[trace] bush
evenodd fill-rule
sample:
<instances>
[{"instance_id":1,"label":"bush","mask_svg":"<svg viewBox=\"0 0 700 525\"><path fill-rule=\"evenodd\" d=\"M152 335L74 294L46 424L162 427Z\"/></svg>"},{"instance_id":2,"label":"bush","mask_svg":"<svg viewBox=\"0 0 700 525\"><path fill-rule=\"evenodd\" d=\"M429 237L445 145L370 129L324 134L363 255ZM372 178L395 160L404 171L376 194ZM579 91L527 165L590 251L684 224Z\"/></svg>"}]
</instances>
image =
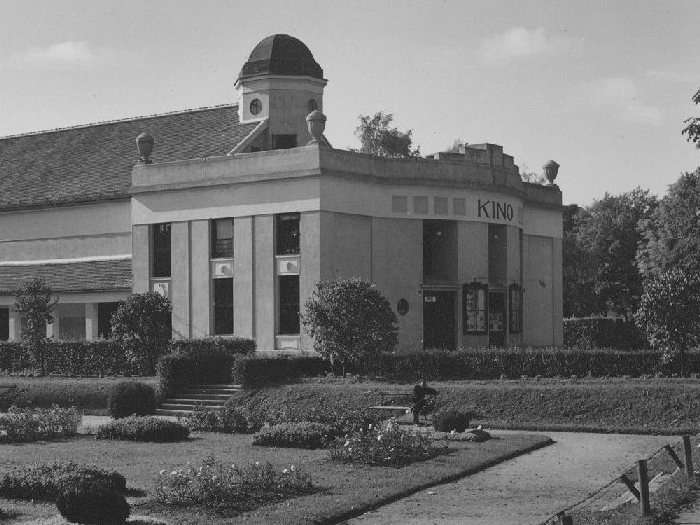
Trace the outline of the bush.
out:
<instances>
[{"instance_id":1,"label":"bush","mask_svg":"<svg viewBox=\"0 0 700 525\"><path fill-rule=\"evenodd\" d=\"M291 356L257 357L249 356L239 356L234 361L232 371L233 380L248 388L294 381L306 376L316 376L324 374L329 369L328 365L322 358L314 356L305 356L301 357Z\"/></svg>"},{"instance_id":2,"label":"bush","mask_svg":"<svg viewBox=\"0 0 700 525\"><path fill-rule=\"evenodd\" d=\"M7 414L0 414L0 442L28 442L40 440L47 440L73 436L77 434L77 429L81 419L80 415L74 407L68 408L61 408L54 404L51 408L21 409L15 406L11 407Z\"/></svg>"},{"instance_id":3,"label":"bush","mask_svg":"<svg viewBox=\"0 0 700 525\"><path fill-rule=\"evenodd\" d=\"M471 412L467 412L461 411L455 408L448 408L437 412L433 417L433 426L435 430L442 432L449 432L454 431L459 432L463 432L469 427L470 421L475 415Z\"/></svg>"},{"instance_id":4,"label":"bush","mask_svg":"<svg viewBox=\"0 0 700 525\"><path fill-rule=\"evenodd\" d=\"M254 433L262 427L262 421L247 410L240 408L233 400L228 400L221 409L212 409L205 406L196 406L194 411L185 417L183 421L191 430L201 432L205 431L233 433Z\"/></svg>"},{"instance_id":5,"label":"bush","mask_svg":"<svg viewBox=\"0 0 700 525\"><path fill-rule=\"evenodd\" d=\"M612 377L652 375L661 372L668 375L680 372L680 364L663 362L663 352L651 350L630 351L605 349L515 348L474 348L454 350L428 350L383 355L381 363L354 365L352 371L365 375L379 375L391 380L404 381L415 381L422 377L431 380L488 379L532 377L568 377L573 376ZM687 372L700 372L700 351L687 353Z\"/></svg>"},{"instance_id":6,"label":"bush","mask_svg":"<svg viewBox=\"0 0 700 525\"><path fill-rule=\"evenodd\" d=\"M125 523L130 513L130 508L123 494L115 490L111 486L100 481L90 480L82 480L62 486L56 501L57 507L63 517L70 522L93 525L116 525Z\"/></svg>"},{"instance_id":7,"label":"bush","mask_svg":"<svg viewBox=\"0 0 700 525\"><path fill-rule=\"evenodd\" d=\"M264 504L282 500L287 498L310 493L314 491L310 476L296 469L293 465L280 472L273 469L270 463L257 463L242 467L220 463L214 456L210 456L202 462L201 468L188 464L187 468L168 472L163 470L159 474L154 493L156 500L163 504L184 506L199 505L220 510L244 511L253 509Z\"/></svg>"},{"instance_id":8,"label":"bush","mask_svg":"<svg viewBox=\"0 0 700 525\"><path fill-rule=\"evenodd\" d=\"M429 459L443 453L444 449L436 448L429 436L404 430L392 419L381 425L371 425L365 429L351 433L343 438L338 438L331 444L331 458L336 461L381 466L389 466L400 467L418 461Z\"/></svg>"},{"instance_id":9,"label":"bush","mask_svg":"<svg viewBox=\"0 0 700 525\"><path fill-rule=\"evenodd\" d=\"M167 395L171 395L181 388L195 384L227 383L231 381L231 371L234 361L234 357L238 355L249 355L255 351L255 342L249 339L239 338L207 338L191 340L176 340L171 342L170 346L171 352L160 358L157 365L157 371L162 391Z\"/></svg>"},{"instance_id":10,"label":"bush","mask_svg":"<svg viewBox=\"0 0 700 525\"><path fill-rule=\"evenodd\" d=\"M334 427L326 424L309 422L282 423L272 426L264 427L255 434L253 438L253 445L313 449L323 448L329 444L336 436L336 431Z\"/></svg>"},{"instance_id":11,"label":"bush","mask_svg":"<svg viewBox=\"0 0 700 525\"><path fill-rule=\"evenodd\" d=\"M305 304L301 319L306 330L314 340L314 349L332 363L342 366L367 360L374 361L383 353L393 351L398 343L397 318L389 303L373 283L359 278L344 279L328 280L317 284L312 296Z\"/></svg>"},{"instance_id":12,"label":"bush","mask_svg":"<svg viewBox=\"0 0 700 525\"><path fill-rule=\"evenodd\" d=\"M589 317L587 318L573 318L564 320L564 346L588 349L595 348L614 348L630 350L648 348L649 345L643 333L632 323L619 319Z\"/></svg>"},{"instance_id":13,"label":"bush","mask_svg":"<svg viewBox=\"0 0 700 525\"><path fill-rule=\"evenodd\" d=\"M62 486L68 483L84 480L101 481L120 493L126 492L126 480L120 473L102 470L92 466L81 465L73 462L62 463L55 462L50 464L40 464L29 466L17 467L5 474L0 480L0 496L6 498L47 501L55 501Z\"/></svg>"},{"instance_id":14,"label":"bush","mask_svg":"<svg viewBox=\"0 0 700 525\"><path fill-rule=\"evenodd\" d=\"M44 360L46 373L59 375L76 376L138 375L138 370L129 364L125 347L112 340L99 339L88 341L63 341L47 340L44 344ZM8 374L33 374L37 372L31 353L22 344L15 342L0 342L0 372Z\"/></svg>"},{"instance_id":15,"label":"bush","mask_svg":"<svg viewBox=\"0 0 700 525\"><path fill-rule=\"evenodd\" d=\"M183 424L155 417L140 417L132 416L107 423L99 427L97 431L96 438L101 439L124 440L146 442L173 442L185 440L189 437L189 428Z\"/></svg>"},{"instance_id":16,"label":"bush","mask_svg":"<svg viewBox=\"0 0 700 525\"><path fill-rule=\"evenodd\" d=\"M109 407L110 415L116 419L134 415L142 416L154 413L156 408L155 391L151 386L134 381L124 381L119 383L114 387L109 400Z\"/></svg>"}]
</instances>

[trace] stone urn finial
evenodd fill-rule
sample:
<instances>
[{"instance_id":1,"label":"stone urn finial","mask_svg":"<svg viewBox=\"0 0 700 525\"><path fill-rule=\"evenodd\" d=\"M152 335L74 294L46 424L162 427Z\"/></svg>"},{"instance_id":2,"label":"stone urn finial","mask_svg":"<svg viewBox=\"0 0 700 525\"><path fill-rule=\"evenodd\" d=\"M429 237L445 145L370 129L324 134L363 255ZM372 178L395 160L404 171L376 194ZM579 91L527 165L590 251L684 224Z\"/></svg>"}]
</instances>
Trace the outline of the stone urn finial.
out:
<instances>
[{"instance_id":1,"label":"stone urn finial","mask_svg":"<svg viewBox=\"0 0 700 525\"><path fill-rule=\"evenodd\" d=\"M308 130L312 138L307 144L324 144L325 142L323 137L323 133L325 129L326 117L320 110L315 110L308 114L306 118Z\"/></svg>"},{"instance_id":2,"label":"stone urn finial","mask_svg":"<svg viewBox=\"0 0 700 525\"><path fill-rule=\"evenodd\" d=\"M544 174L550 185L554 185L554 181L557 176L559 167L560 167L558 163L552 160L548 160L543 166Z\"/></svg>"},{"instance_id":3,"label":"stone urn finial","mask_svg":"<svg viewBox=\"0 0 700 525\"><path fill-rule=\"evenodd\" d=\"M146 164L150 164L153 162L150 158L155 142L153 136L145 132L139 135L136 139L136 143L138 151L140 156L139 163Z\"/></svg>"}]
</instances>

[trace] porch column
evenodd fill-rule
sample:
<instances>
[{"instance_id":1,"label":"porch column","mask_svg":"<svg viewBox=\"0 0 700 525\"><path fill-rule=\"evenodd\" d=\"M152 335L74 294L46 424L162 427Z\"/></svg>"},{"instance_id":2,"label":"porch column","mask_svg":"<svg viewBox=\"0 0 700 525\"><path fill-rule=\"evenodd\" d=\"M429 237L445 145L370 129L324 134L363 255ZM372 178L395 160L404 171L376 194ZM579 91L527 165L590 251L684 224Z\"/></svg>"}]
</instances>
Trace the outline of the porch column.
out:
<instances>
[{"instance_id":1,"label":"porch column","mask_svg":"<svg viewBox=\"0 0 700 525\"><path fill-rule=\"evenodd\" d=\"M93 340L99 338L98 327L98 303L85 303L85 340Z\"/></svg>"},{"instance_id":2,"label":"porch column","mask_svg":"<svg viewBox=\"0 0 700 525\"><path fill-rule=\"evenodd\" d=\"M50 324L46 323L46 336L48 339L52 339L59 340L59 310L58 306L54 309L53 316L53 322Z\"/></svg>"}]
</instances>

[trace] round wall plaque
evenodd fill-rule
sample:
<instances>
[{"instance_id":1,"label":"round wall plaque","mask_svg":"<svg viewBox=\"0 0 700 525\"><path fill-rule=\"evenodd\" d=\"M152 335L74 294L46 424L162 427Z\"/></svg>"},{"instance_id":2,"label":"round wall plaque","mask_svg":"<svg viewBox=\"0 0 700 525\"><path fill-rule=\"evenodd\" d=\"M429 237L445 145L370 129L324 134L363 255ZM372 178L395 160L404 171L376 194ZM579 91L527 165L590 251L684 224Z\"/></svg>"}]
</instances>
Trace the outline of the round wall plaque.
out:
<instances>
[{"instance_id":1,"label":"round wall plaque","mask_svg":"<svg viewBox=\"0 0 700 525\"><path fill-rule=\"evenodd\" d=\"M408 313L409 309L409 304L407 300L405 299L400 299L397 304L397 309L398 313L402 316L404 316Z\"/></svg>"}]
</instances>

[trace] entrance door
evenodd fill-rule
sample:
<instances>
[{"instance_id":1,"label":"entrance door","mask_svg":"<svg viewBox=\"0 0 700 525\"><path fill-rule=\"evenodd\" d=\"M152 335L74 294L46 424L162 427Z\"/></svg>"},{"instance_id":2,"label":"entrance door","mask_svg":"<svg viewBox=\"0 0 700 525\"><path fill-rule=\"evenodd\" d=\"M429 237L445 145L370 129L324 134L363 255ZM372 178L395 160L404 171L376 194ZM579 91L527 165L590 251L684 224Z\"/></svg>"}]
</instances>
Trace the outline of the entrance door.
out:
<instances>
[{"instance_id":1,"label":"entrance door","mask_svg":"<svg viewBox=\"0 0 700 525\"><path fill-rule=\"evenodd\" d=\"M488 304L489 318L489 346L496 346L501 347L505 346L505 326L506 312L505 308L506 304L505 297L505 293L501 292L490 292Z\"/></svg>"},{"instance_id":2,"label":"entrance door","mask_svg":"<svg viewBox=\"0 0 700 525\"><path fill-rule=\"evenodd\" d=\"M456 345L456 328L455 313L456 293L451 291L424 291L423 298L423 349L438 348L454 349Z\"/></svg>"}]
</instances>

